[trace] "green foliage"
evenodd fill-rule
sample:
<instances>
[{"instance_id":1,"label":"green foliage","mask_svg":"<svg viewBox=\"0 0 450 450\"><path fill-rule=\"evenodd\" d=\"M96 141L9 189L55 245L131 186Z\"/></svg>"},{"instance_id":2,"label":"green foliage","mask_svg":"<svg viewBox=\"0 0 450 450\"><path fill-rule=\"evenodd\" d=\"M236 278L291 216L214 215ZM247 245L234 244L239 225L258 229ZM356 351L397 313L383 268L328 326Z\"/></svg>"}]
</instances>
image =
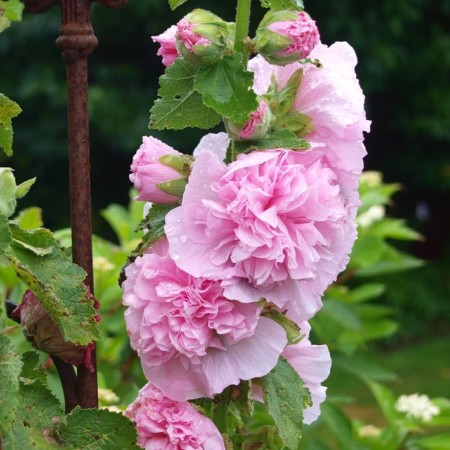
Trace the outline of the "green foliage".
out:
<instances>
[{"instance_id":1,"label":"green foliage","mask_svg":"<svg viewBox=\"0 0 450 450\"><path fill-rule=\"evenodd\" d=\"M8 337L0 334L0 378L2 381L0 385L0 429L2 434L7 432L12 422L19 403L18 390L19 392L19 376L22 365L20 358L14 351L14 347ZM3 304L3 299L0 300Z\"/></svg>"},{"instance_id":2,"label":"green foliage","mask_svg":"<svg viewBox=\"0 0 450 450\"><path fill-rule=\"evenodd\" d=\"M19 0L8 0L4 1L0 1L0 10L3 8L5 17L11 21L16 22L22 20L22 15L24 8L24 4Z\"/></svg>"},{"instance_id":3,"label":"green foliage","mask_svg":"<svg viewBox=\"0 0 450 450\"><path fill-rule=\"evenodd\" d=\"M12 147L13 138L12 119L20 114L21 108L14 102L4 95L0 93L0 148L4 151L7 156L12 156L13 152Z\"/></svg>"},{"instance_id":4,"label":"green foliage","mask_svg":"<svg viewBox=\"0 0 450 450\"><path fill-rule=\"evenodd\" d=\"M203 102L221 115L237 123L244 123L248 118L249 114L257 109L258 105L256 95L252 89L253 83L253 73L247 71L240 54L233 54L224 57L215 63L200 69L196 75L194 85L195 89L202 94Z\"/></svg>"},{"instance_id":5,"label":"green foliage","mask_svg":"<svg viewBox=\"0 0 450 450\"><path fill-rule=\"evenodd\" d=\"M197 68L186 62L181 58L177 58L173 64L167 68L165 74L160 77L160 87L158 94L161 98L156 100L151 110L151 115L149 127L160 130L165 128L179 130L188 127L197 127L203 129L207 129L217 125L220 121L220 115L216 113L213 109L204 104L201 96L194 86L194 82Z\"/></svg>"},{"instance_id":6,"label":"green foliage","mask_svg":"<svg viewBox=\"0 0 450 450\"><path fill-rule=\"evenodd\" d=\"M261 0L262 7L277 10L282 10L287 9L296 10L300 11L304 9L303 0Z\"/></svg>"},{"instance_id":7,"label":"green foliage","mask_svg":"<svg viewBox=\"0 0 450 450\"><path fill-rule=\"evenodd\" d=\"M61 426L60 432L65 444L71 448L90 450L121 450L126 449L132 450L141 448L136 445L136 432L134 427L130 421L121 414L112 412L105 410L76 408L67 416L66 423Z\"/></svg>"},{"instance_id":8,"label":"green foliage","mask_svg":"<svg viewBox=\"0 0 450 450\"><path fill-rule=\"evenodd\" d=\"M303 410L311 405L311 401L309 392L300 378L298 374L288 362L281 357L276 367L267 375L263 379L264 398L268 410L277 426L280 436L283 440L286 447L291 450L297 450L300 444L303 419Z\"/></svg>"},{"instance_id":9,"label":"green foliage","mask_svg":"<svg viewBox=\"0 0 450 450\"><path fill-rule=\"evenodd\" d=\"M296 136L293 132L286 129L275 129L258 141L235 141L233 144L236 152L241 153L250 152L254 150L258 150L274 148L282 148L296 150L304 150L309 148L309 143L305 140Z\"/></svg>"}]
</instances>

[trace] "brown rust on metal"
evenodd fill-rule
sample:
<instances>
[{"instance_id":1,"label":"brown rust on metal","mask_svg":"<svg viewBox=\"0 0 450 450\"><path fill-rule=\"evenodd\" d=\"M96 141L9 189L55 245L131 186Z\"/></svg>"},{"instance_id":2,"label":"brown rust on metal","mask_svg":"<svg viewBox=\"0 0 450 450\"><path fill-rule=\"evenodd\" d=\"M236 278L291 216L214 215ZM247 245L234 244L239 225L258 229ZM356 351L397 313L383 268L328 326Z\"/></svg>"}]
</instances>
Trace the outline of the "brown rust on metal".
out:
<instances>
[{"instance_id":1,"label":"brown rust on metal","mask_svg":"<svg viewBox=\"0 0 450 450\"><path fill-rule=\"evenodd\" d=\"M73 261L82 267L87 273L86 283L93 293L93 289L91 198L90 175L89 132L88 95L88 70L87 59L89 55L97 46L97 39L94 34L90 18L90 7L94 0L24 0L25 7L29 11L35 13L45 12L53 6L59 3L61 10L61 22L60 35L56 41L57 47L61 50L67 69L68 129L70 192ZM97 388L97 373L88 371L83 364L77 369L76 384L68 390L77 394L77 404L85 408L98 407ZM128 0L98 0L98 3L110 8L117 8L125 4ZM95 348L92 354L92 364L96 369ZM74 379L61 379L62 383L73 383ZM71 399L69 409L73 407L73 399Z\"/></svg>"}]
</instances>

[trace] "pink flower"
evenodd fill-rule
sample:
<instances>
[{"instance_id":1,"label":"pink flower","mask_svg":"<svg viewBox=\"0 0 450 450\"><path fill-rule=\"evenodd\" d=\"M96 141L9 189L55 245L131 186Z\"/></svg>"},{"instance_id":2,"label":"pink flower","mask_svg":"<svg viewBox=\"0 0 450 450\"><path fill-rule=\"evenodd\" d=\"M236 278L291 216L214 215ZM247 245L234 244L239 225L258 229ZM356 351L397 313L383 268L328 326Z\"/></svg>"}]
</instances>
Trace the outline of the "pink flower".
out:
<instances>
[{"instance_id":1,"label":"pink flower","mask_svg":"<svg viewBox=\"0 0 450 450\"><path fill-rule=\"evenodd\" d=\"M303 76L294 103L293 108L312 118L313 130L306 138L313 143L322 146L330 164L338 172L342 170L352 177L352 190L363 168L363 158L366 154L363 142L363 132L369 132L370 122L366 120L364 105L364 96L355 73L357 59L354 51L350 45L344 42L337 42L329 47L319 43L310 54L310 58L319 59L323 67L317 67L311 64L302 65L298 63L290 64L284 67L272 66L259 56L252 59L249 64L249 69L255 73L254 88L257 94L262 95L267 91L274 75L280 89L284 86L291 75L301 67L303 71Z\"/></svg>"},{"instance_id":2,"label":"pink flower","mask_svg":"<svg viewBox=\"0 0 450 450\"><path fill-rule=\"evenodd\" d=\"M196 25L183 18L178 23L176 27L177 28L176 35L180 43L187 49L191 52L195 51L194 50L194 46L198 46L207 45L211 43L209 39L195 32Z\"/></svg>"},{"instance_id":3,"label":"pink flower","mask_svg":"<svg viewBox=\"0 0 450 450\"><path fill-rule=\"evenodd\" d=\"M261 309L255 304L247 304L225 299L220 282L202 278L195 278L178 268L169 255L166 239L161 239L146 253L126 268L126 279L123 285L123 302L129 309L124 313L132 347L137 350L146 376L169 397L178 400L183 400L201 397L211 397L230 385L239 383L241 379L245 380L265 375L275 366L287 340L283 328L273 321L260 316ZM179 235L178 240L183 241L185 236Z\"/></svg>"},{"instance_id":4,"label":"pink flower","mask_svg":"<svg viewBox=\"0 0 450 450\"><path fill-rule=\"evenodd\" d=\"M302 11L297 13L297 20L274 22L269 25L268 28L271 32L277 33L289 39L291 43L288 47L279 52L279 56L289 56L293 54L298 54L300 58L307 58L315 46L320 40L319 32L315 22L308 14Z\"/></svg>"},{"instance_id":5,"label":"pink flower","mask_svg":"<svg viewBox=\"0 0 450 450\"><path fill-rule=\"evenodd\" d=\"M299 325L305 336L298 344L287 346L282 355L294 368L302 379L309 390L311 395L312 405L304 410L304 423L309 424L315 421L320 415L320 404L326 399L326 388L320 384L329 376L331 365L331 359L329 351L326 345L312 345L308 338L309 337L310 327L306 321Z\"/></svg>"},{"instance_id":6,"label":"pink flower","mask_svg":"<svg viewBox=\"0 0 450 450\"><path fill-rule=\"evenodd\" d=\"M220 433L213 422L209 418L199 413L189 402L180 402L174 401L164 395L160 390L150 383L149 383L140 390L137 398L127 409L124 414L136 424L138 436L138 444L146 450L225 450L225 446Z\"/></svg>"},{"instance_id":7,"label":"pink flower","mask_svg":"<svg viewBox=\"0 0 450 450\"><path fill-rule=\"evenodd\" d=\"M227 119L223 120L228 133L233 139L240 140L259 140L265 136L269 128L272 115L268 105L263 99L256 110L250 114L249 119L242 125L237 124Z\"/></svg>"},{"instance_id":8,"label":"pink flower","mask_svg":"<svg viewBox=\"0 0 450 450\"><path fill-rule=\"evenodd\" d=\"M162 56L162 62L166 67L171 65L179 55L176 45L176 36L175 38L177 28L176 25L173 25L161 34L157 36L152 36L152 40L160 44L160 47L157 52L157 56Z\"/></svg>"},{"instance_id":9,"label":"pink flower","mask_svg":"<svg viewBox=\"0 0 450 450\"><path fill-rule=\"evenodd\" d=\"M349 217L354 213L346 208L346 198L342 195L334 173L318 148L315 152L296 152L284 150L257 152L241 156L227 167L212 152L204 151L198 155L180 207L173 209L166 217L166 232L169 242L170 254L180 268L194 276L222 280L225 297L243 302L255 302L264 297L281 308L288 306L297 321L303 321L312 316L321 306L320 297L325 289L345 266L348 260L348 255L355 238L355 227Z\"/></svg>"},{"instance_id":10,"label":"pink flower","mask_svg":"<svg viewBox=\"0 0 450 450\"><path fill-rule=\"evenodd\" d=\"M181 153L157 139L152 137L143 137L143 143L134 156L131 168L130 180L134 183L135 187L139 194L136 200L148 201L158 204L167 204L179 201L182 195L187 178L188 173L183 173L183 169L184 165L188 171L189 167L189 160Z\"/></svg>"}]
</instances>

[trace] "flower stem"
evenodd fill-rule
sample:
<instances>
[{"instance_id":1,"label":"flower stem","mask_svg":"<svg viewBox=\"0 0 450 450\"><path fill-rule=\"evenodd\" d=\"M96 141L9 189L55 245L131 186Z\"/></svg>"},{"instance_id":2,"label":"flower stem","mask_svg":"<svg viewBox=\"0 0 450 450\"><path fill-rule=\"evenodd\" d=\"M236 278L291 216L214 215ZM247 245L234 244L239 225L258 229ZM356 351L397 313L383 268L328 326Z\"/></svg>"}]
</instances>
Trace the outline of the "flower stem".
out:
<instances>
[{"instance_id":1,"label":"flower stem","mask_svg":"<svg viewBox=\"0 0 450 450\"><path fill-rule=\"evenodd\" d=\"M234 50L239 53L243 54L243 59L245 66L248 56L248 49L243 40L248 37L249 29L250 14L251 4L251 0L238 0L237 3L236 22L235 39Z\"/></svg>"}]
</instances>

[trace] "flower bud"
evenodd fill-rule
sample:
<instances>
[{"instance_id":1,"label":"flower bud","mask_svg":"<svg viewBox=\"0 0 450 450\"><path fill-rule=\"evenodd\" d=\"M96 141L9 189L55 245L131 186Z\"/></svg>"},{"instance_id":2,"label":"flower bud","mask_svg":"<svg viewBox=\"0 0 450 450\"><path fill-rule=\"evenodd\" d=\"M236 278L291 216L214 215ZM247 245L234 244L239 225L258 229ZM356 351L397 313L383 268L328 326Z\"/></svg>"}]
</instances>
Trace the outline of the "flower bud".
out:
<instances>
[{"instance_id":1,"label":"flower bud","mask_svg":"<svg viewBox=\"0 0 450 450\"><path fill-rule=\"evenodd\" d=\"M134 183L135 187L139 194L135 199L158 204L168 204L178 202L182 197L187 180L191 170L192 158L177 151L155 138L151 137L143 137L143 143L134 156L131 168L130 180Z\"/></svg>"},{"instance_id":2,"label":"flower bud","mask_svg":"<svg viewBox=\"0 0 450 450\"><path fill-rule=\"evenodd\" d=\"M210 64L215 62L228 52L231 52L233 47L233 40L234 24L226 22L216 15L208 11L201 9L195 9L178 22L177 26L176 39L178 51L189 63L196 64Z\"/></svg>"},{"instance_id":3,"label":"flower bud","mask_svg":"<svg viewBox=\"0 0 450 450\"><path fill-rule=\"evenodd\" d=\"M166 67L172 64L179 55L176 45L176 32L177 28L174 24L161 34L157 36L152 36L152 40L160 44L160 47L157 52L157 56L162 56L162 62Z\"/></svg>"},{"instance_id":4,"label":"flower bud","mask_svg":"<svg viewBox=\"0 0 450 450\"><path fill-rule=\"evenodd\" d=\"M60 330L56 324L48 314L32 291L27 290L23 296L21 304L14 310L13 315L19 318L26 338L37 349L57 357L66 362L71 364L78 365L85 364L90 371L94 371L91 360L91 356L93 345L83 346L78 346L64 339Z\"/></svg>"},{"instance_id":5,"label":"flower bud","mask_svg":"<svg viewBox=\"0 0 450 450\"><path fill-rule=\"evenodd\" d=\"M257 51L271 64L280 65L285 65L308 57L312 50L320 39L319 32L314 20L313 21L307 13L287 10L279 11L275 11L271 10L265 15L256 32L255 42Z\"/></svg>"},{"instance_id":6,"label":"flower bud","mask_svg":"<svg viewBox=\"0 0 450 450\"><path fill-rule=\"evenodd\" d=\"M223 121L227 131L231 138L237 140L250 140L252 141L261 139L265 136L270 126L272 115L268 104L263 100L261 100L257 110L251 113L248 120L242 125L237 124L227 119Z\"/></svg>"},{"instance_id":7,"label":"flower bud","mask_svg":"<svg viewBox=\"0 0 450 450\"><path fill-rule=\"evenodd\" d=\"M16 181L11 168L0 168L0 213L9 218L14 212L16 207Z\"/></svg>"}]
</instances>

